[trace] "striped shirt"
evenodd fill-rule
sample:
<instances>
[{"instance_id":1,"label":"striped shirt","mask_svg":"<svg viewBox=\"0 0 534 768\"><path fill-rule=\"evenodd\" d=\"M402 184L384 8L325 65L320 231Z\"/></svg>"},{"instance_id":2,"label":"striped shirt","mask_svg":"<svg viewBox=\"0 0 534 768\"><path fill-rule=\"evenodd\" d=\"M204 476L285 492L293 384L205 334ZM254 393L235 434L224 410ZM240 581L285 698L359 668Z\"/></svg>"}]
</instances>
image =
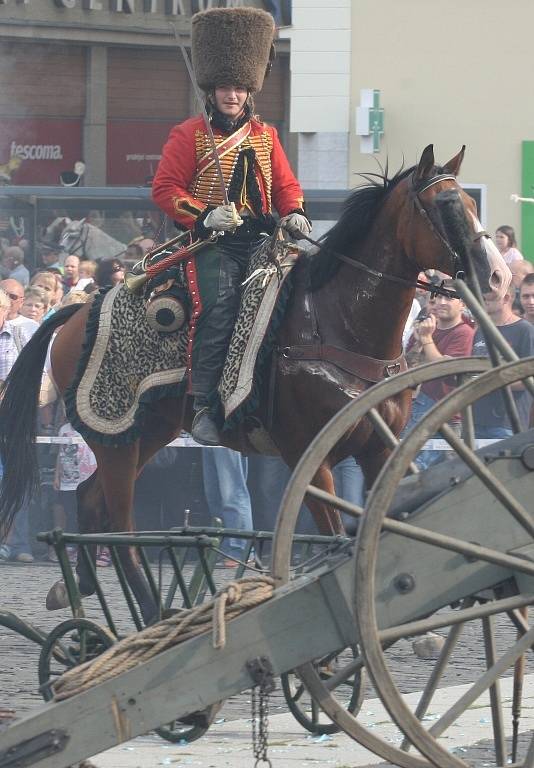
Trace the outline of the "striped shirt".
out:
<instances>
[{"instance_id":1,"label":"striped shirt","mask_svg":"<svg viewBox=\"0 0 534 768\"><path fill-rule=\"evenodd\" d=\"M0 333L0 381L5 381L18 356L20 350L27 342L31 338L31 333L27 327L23 326L14 327L10 321L5 321Z\"/></svg>"}]
</instances>

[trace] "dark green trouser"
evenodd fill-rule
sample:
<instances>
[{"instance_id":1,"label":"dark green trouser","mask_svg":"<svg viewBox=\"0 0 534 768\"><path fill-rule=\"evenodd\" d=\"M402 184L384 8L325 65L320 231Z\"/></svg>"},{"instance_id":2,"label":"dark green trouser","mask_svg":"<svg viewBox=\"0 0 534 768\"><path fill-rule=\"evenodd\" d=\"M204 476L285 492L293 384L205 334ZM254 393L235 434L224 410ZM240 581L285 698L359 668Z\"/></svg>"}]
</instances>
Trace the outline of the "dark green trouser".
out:
<instances>
[{"instance_id":1,"label":"dark green trouser","mask_svg":"<svg viewBox=\"0 0 534 768\"><path fill-rule=\"evenodd\" d=\"M196 324L192 355L192 393L196 396L208 396L215 390L221 376L235 322L239 309L241 290L250 256L260 243L257 231L246 222L233 234L226 234L220 237L217 243L199 251L196 257L197 286L201 304L201 312Z\"/></svg>"}]
</instances>

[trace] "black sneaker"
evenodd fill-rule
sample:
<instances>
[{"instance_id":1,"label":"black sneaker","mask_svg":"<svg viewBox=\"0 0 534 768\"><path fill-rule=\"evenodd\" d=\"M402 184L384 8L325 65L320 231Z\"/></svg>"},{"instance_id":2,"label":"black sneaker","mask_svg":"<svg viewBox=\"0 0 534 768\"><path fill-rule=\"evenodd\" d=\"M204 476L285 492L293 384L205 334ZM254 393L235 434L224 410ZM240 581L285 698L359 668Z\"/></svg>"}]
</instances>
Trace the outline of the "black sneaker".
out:
<instances>
[{"instance_id":1,"label":"black sneaker","mask_svg":"<svg viewBox=\"0 0 534 768\"><path fill-rule=\"evenodd\" d=\"M220 438L219 431L208 407L203 407L194 416L191 433L194 440L202 445L211 446L216 446L220 444Z\"/></svg>"}]
</instances>

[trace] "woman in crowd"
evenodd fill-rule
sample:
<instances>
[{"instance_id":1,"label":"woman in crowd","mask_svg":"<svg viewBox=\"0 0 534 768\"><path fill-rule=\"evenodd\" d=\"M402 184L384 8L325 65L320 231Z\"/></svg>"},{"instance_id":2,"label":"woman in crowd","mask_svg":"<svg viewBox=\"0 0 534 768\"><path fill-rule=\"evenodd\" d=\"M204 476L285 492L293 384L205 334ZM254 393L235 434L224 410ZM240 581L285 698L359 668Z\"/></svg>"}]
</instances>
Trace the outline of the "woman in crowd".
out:
<instances>
[{"instance_id":1,"label":"woman in crowd","mask_svg":"<svg viewBox=\"0 0 534 768\"><path fill-rule=\"evenodd\" d=\"M23 303L20 310L21 315L34 321L40 324L45 316L49 309L49 294L42 288L36 285L30 285L25 291Z\"/></svg>"},{"instance_id":2,"label":"woman in crowd","mask_svg":"<svg viewBox=\"0 0 534 768\"><path fill-rule=\"evenodd\" d=\"M124 267L121 261L115 257L110 259L105 259L98 262L94 278L94 282L101 288L112 285L113 287L124 280Z\"/></svg>"},{"instance_id":3,"label":"woman in crowd","mask_svg":"<svg viewBox=\"0 0 534 768\"><path fill-rule=\"evenodd\" d=\"M514 261L523 259L523 256L517 247L517 243L514 229L508 225L503 225L497 228L495 236L495 242L506 263L509 264Z\"/></svg>"},{"instance_id":4,"label":"woman in crowd","mask_svg":"<svg viewBox=\"0 0 534 768\"><path fill-rule=\"evenodd\" d=\"M45 315L45 319L58 309L63 296L63 287L62 278L60 273L46 270L35 273L31 279L30 286L40 288L45 291L48 297L48 309Z\"/></svg>"}]
</instances>

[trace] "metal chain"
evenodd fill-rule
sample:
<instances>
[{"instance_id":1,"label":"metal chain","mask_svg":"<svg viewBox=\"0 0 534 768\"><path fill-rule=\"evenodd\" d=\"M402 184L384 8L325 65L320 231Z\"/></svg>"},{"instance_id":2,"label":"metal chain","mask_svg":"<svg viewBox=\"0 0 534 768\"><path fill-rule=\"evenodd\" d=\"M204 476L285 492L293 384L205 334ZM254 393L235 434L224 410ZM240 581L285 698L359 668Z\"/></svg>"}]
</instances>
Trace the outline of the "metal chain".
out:
<instances>
[{"instance_id":1,"label":"metal chain","mask_svg":"<svg viewBox=\"0 0 534 768\"><path fill-rule=\"evenodd\" d=\"M258 686L252 688L251 699L252 729L252 733L253 751L255 759L254 768L264 764L268 768L272 768L272 764L270 760L267 756L268 742L268 720L269 698L268 688L263 682Z\"/></svg>"}]
</instances>

